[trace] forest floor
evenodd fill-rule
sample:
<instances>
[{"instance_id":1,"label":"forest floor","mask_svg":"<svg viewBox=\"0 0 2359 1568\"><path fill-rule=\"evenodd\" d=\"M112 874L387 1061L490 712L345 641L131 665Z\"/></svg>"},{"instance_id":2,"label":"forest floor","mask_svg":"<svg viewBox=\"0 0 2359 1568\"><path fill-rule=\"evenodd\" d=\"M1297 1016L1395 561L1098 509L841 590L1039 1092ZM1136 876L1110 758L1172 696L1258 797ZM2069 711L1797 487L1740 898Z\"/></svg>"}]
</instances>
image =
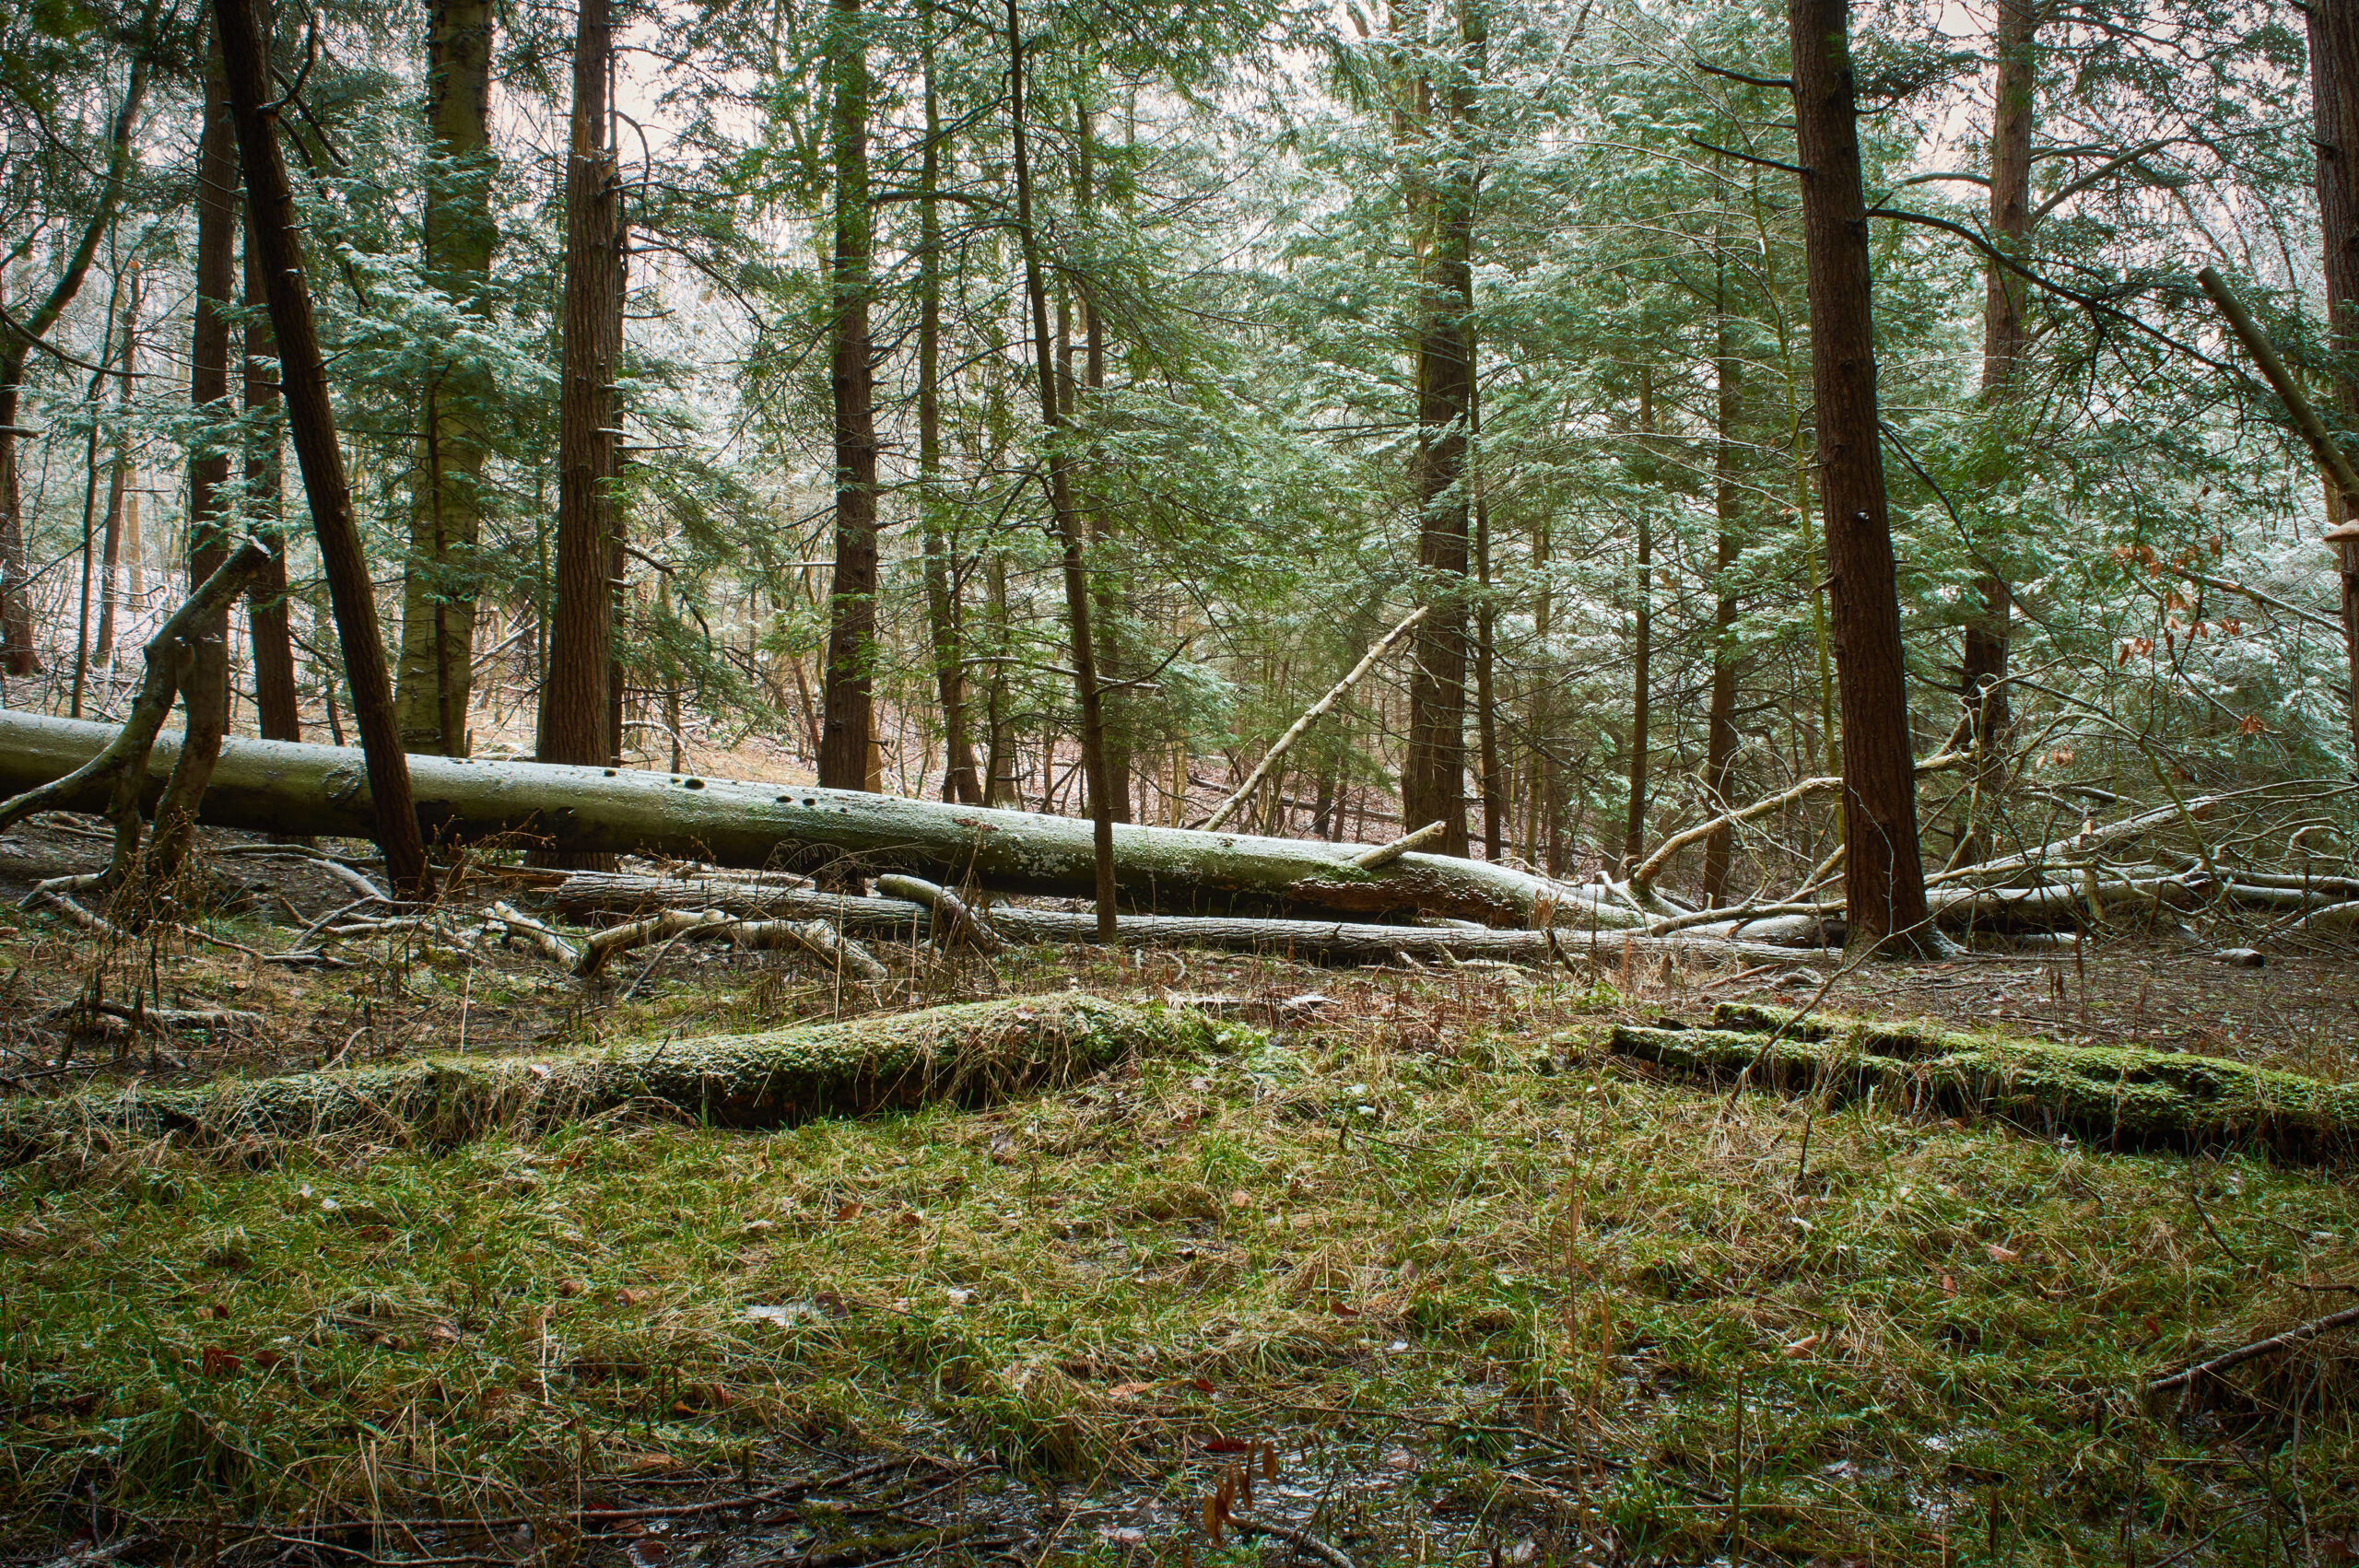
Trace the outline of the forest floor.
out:
<instances>
[{"instance_id":1,"label":"forest floor","mask_svg":"<svg viewBox=\"0 0 2359 1568\"><path fill-rule=\"evenodd\" d=\"M1251 955L1039 948L955 964L903 948L883 985L849 984L797 957L680 945L620 955L594 994L529 953L438 950L395 935L346 942L346 969L257 964L351 893L313 865L238 859L239 840L209 835L210 862L260 885L187 935L107 945L50 913L19 910L0 931L0 1076L38 1094L463 1052L537 1054L1040 991L1192 999L1240 1024L1223 1052L1158 1060L980 1110L935 1106L749 1134L631 1117L440 1150L358 1138L205 1151L139 1141L0 1170L0 1553L358 1565L581 1561L623 1565L1252 1562L1322 1549L1353 1564L1662 1562L2342 1563L2359 1556L2359 1333L2256 1363L2183 1404L2143 1395L2152 1376L2353 1302L2359 1212L2350 1167L2112 1150L2023 1131L1697 1087L1604 1051L1617 1020L1705 1016L1718 1000L1807 1002L1837 966L1799 954L1793 965L1312 968ZM1823 1011L2224 1054L2339 1080L2359 1079L2359 963L2327 954L2231 969L2186 939L2123 931L2086 950L1859 967L1826 988ZM259 1015L211 1031L71 1040L47 1013L97 981L115 996ZM99 837L52 818L0 838L0 895L103 859ZM1309 1541L1206 1527L1225 1477L1236 1514Z\"/></svg>"}]
</instances>

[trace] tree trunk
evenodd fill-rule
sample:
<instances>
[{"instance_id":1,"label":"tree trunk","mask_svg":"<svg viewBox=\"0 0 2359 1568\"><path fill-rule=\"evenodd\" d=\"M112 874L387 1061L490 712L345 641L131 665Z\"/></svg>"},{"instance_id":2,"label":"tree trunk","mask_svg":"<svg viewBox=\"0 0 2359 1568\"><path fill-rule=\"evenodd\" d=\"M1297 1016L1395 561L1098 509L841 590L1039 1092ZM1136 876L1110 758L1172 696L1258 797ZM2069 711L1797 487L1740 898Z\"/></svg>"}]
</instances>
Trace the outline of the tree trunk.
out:
<instances>
[{"instance_id":1,"label":"tree trunk","mask_svg":"<svg viewBox=\"0 0 2359 1568\"><path fill-rule=\"evenodd\" d=\"M872 220L868 165L868 69L859 0L832 0L834 32L830 52L834 76L835 202L832 260L832 382L835 454L835 544L818 778L827 787L857 790L868 787L874 755L873 666L874 659L877 528L877 461L870 327Z\"/></svg>"},{"instance_id":2,"label":"tree trunk","mask_svg":"<svg viewBox=\"0 0 2359 1568\"><path fill-rule=\"evenodd\" d=\"M238 153L217 41L207 73L197 161L195 273L191 330L190 392L201 443L190 464L188 556L191 589L211 578L229 556L225 520L231 508L227 434L235 413L229 397L230 312L235 307L239 210ZM195 813L227 729L229 605L225 601L193 624L185 639L190 654L179 680L186 732L170 783L157 809L147 869L147 887L157 890L176 874L195 826Z\"/></svg>"},{"instance_id":3,"label":"tree trunk","mask_svg":"<svg viewBox=\"0 0 2359 1568\"><path fill-rule=\"evenodd\" d=\"M133 132L149 81L147 30L157 11L151 3L134 50L123 98L110 125L110 158L100 198L53 288L29 313L16 315L17 331L0 334L0 671L11 675L37 674L42 667L35 645L18 457L18 430L22 380L32 341L42 339L79 292L101 240L112 223L133 163Z\"/></svg>"},{"instance_id":4,"label":"tree trunk","mask_svg":"<svg viewBox=\"0 0 2359 1568\"><path fill-rule=\"evenodd\" d=\"M623 287L622 226L617 162L608 145L606 87L612 47L609 0L581 0L573 63L573 94L566 178L566 264L562 310L557 562L536 754L540 762L612 766L618 740L614 731L614 565L618 453L616 397Z\"/></svg>"},{"instance_id":5,"label":"tree trunk","mask_svg":"<svg viewBox=\"0 0 2359 1568\"><path fill-rule=\"evenodd\" d=\"M1106 565L1100 543L1113 527L1098 496L1086 493L1086 532L1099 563L1096 583L1095 626L1098 641L1098 670L1106 682L1120 682L1123 669L1121 634L1127 597L1123 579ZM1132 753L1134 736L1135 693L1113 690L1106 695L1105 767L1114 820L1125 824L1133 821ZM1086 272L1077 280L1085 331L1083 386L1093 403L1105 385L1105 328L1096 279ZM1086 228L1095 221L1099 191L1095 172L1095 117L1086 99L1077 104L1075 193L1079 220ZM1103 461L1102 453L1093 453L1093 474Z\"/></svg>"},{"instance_id":6,"label":"tree trunk","mask_svg":"<svg viewBox=\"0 0 2359 1568\"><path fill-rule=\"evenodd\" d=\"M291 632L283 509L283 465L276 417L279 402L277 352L267 312L265 286L258 272L256 250L250 236L245 249L244 298L248 312L243 361L243 404L251 426L244 478L257 529L273 545L272 560L259 572L247 595L249 632L252 649L259 732L264 739L295 741L301 738Z\"/></svg>"},{"instance_id":7,"label":"tree trunk","mask_svg":"<svg viewBox=\"0 0 2359 1568\"><path fill-rule=\"evenodd\" d=\"M490 379L472 354L428 369L420 414L422 433L412 503L395 703L405 746L414 751L461 756L467 753L474 630L481 585L477 557L482 515ZM423 239L425 280L446 298L476 314L486 313L485 287L498 236L487 196L497 163L488 149L490 65L493 22L489 0L432 0L427 39L427 128L432 159L424 192Z\"/></svg>"},{"instance_id":8,"label":"tree trunk","mask_svg":"<svg viewBox=\"0 0 2359 1568\"><path fill-rule=\"evenodd\" d=\"M431 890L405 757L401 749L366 552L354 519L318 343L292 200L276 130L267 55L251 0L215 0L221 46L252 215L252 227L280 354L280 379L287 414L333 603L344 663L364 749L373 828L394 887L406 893Z\"/></svg>"},{"instance_id":9,"label":"tree trunk","mask_svg":"<svg viewBox=\"0 0 2359 1568\"><path fill-rule=\"evenodd\" d=\"M983 795L968 729L957 565L942 516L940 380L942 245L938 198L945 141L933 79L933 13L929 6L924 14L923 88L926 138L921 154L920 198L918 391L919 510L930 633L945 739L944 801L982 804Z\"/></svg>"},{"instance_id":10,"label":"tree trunk","mask_svg":"<svg viewBox=\"0 0 2359 1568\"><path fill-rule=\"evenodd\" d=\"M1652 513L1642 505L1637 520L1635 640L1632 676L1632 715L1622 872L1626 878L1644 859L1650 751L1652 534ZM1653 434L1654 419L1651 369L1640 369L1638 425L1642 448L1651 458L1651 443L1644 439Z\"/></svg>"},{"instance_id":11,"label":"tree trunk","mask_svg":"<svg viewBox=\"0 0 2359 1568\"><path fill-rule=\"evenodd\" d=\"M120 315L126 279L118 270L109 296L102 350L88 384L87 411L89 426L86 444L86 482L80 531L79 565L79 591L76 603L76 636L69 709L70 718L81 719L89 664L93 582L97 551L96 521L100 462L100 407L114 355L116 327L131 325L127 315Z\"/></svg>"},{"instance_id":12,"label":"tree trunk","mask_svg":"<svg viewBox=\"0 0 2359 1568\"><path fill-rule=\"evenodd\" d=\"M1479 172L1471 143L1477 76L1482 69L1487 33L1478 0L1463 0L1461 54L1452 71L1448 98L1446 166L1431 185L1432 259L1423 287L1423 320L1417 354L1419 445L1414 482L1420 517L1418 560L1423 592L1433 608L1413 644L1407 746L1402 779L1404 821L1445 823L1442 853L1463 856L1468 849L1464 801L1469 487L1466 483L1473 393L1473 353L1472 247Z\"/></svg>"},{"instance_id":13,"label":"tree trunk","mask_svg":"<svg viewBox=\"0 0 2359 1568\"><path fill-rule=\"evenodd\" d=\"M2359 0L2315 0L2306 13L2312 73L2317 182L2324 245L2324 277L2330 342L2341 365L2359 353ZM2341 601L2351 695L2350 712L2355 762L2359 762L2359 542L2340 544ZM2359 382L2345 369L2334 381L2335 400L2346 429L2359 426ZM2348 505L2330 508L2330 521L2342 521Z\"/></svg>"},{"instance_id":14,"label":"tree trunk","mask_svg":"<svg viewBox=\"0 0 2359 1568\"><path fill-rule=\"evenodd\" d=\"M128 416L136 370L137 313L141 297L141 273L135 263L127 276L118 409L124 425L119 431L109 482L100 572L99 621L92 652L96 663L111 668L113 662L119 569L124 538L125 507L137 508L136 494L129 495L132 445Z\"/></svg>"},{"instance_id":15,"label":"tree trunk","mask_svg":"<svg viewBox=\"0 0 2359 1568\"><path fill-rule=\"evenodd\" d=\"M1927 907L1919 853L1912 752L1887 502L1881 459L1872 321L1872 274L1856 125L1856 90L1848 47L1848 0L1790 0L1789 10L1801 184L1815 409L1835 648L1841 702L1846 887L1850 941L1902 954L1923 946Z\"/></svg>"},{"instance_id":16,"label":"tree trunk","mask_svg":"<svg viewBox=\"0 0 2359 1568\"><path fill-rule=\"evenodd\" d=\"M1109 942L1117 939L1116 875L1112 808L1105 764L1103 715L1090 624L1090 593L1082 526L1073 501L1066 424L1060 405L1039 240L1033 224L1031 180L1025 116L1023 41L1017 0L1006 0L1012 152L1018 206L1018 228L1035 339L1035 356L1049 462L1047 483L1051 515L1060 539L1081 731L1082 765L1092 821L1095 866L1094 886L1099 938Z\"/></svg>"},{"instance_id":17,"label":"tree trunk","mask_svg":"<svg viewBox=\"0 0 2359 1568\"><path fill-rule=\"evenodd\" d=\"M1734 634L1738 608L1731 576L1739 555L1742 495L1739 486L1735 428L1741 409L1741 362L1735 353L1726 305L1724 267L1720 275L1716 322L1716 422L1714 459L1717 533L1712 666L1704 777L1708 807L1718 813L1731 809L1731 780L1739 741L1734 721L1738 653ZM1719 907L1725 900L1733 845L1733 829L1721 829L1706 841L1702 900L1707 907Z\"/></svg>"},{"instance_id":18,"label":"tree trunk","mask_svg":"<svg viewBox=\"0 0 2359 1568\"><path fill-rule=\"evenodd\" d=\"M983 887L1083 898L1097 885L1097 825L1071 818L835 790L573 766L416 757L416 813L445 842L509 835L543 839L563 855L657 853L750 868L815 868L851 855L871 872L900 871L954 886L971 873ZM1140 904L1173 911L1281 907L1307 918L1407 918L1419 912L1522 928L1551 908L1566 932L1644 923L1627 907L1593 906L1579 890L1483 861L1411 852L1376 872L1352 864L1362 847L1126 825L1109 825L1121 891ZM279 834L334 837L366 833L372 819L371 785L354 753L336 747L229 739L199 817L221 826ZM106 748L117 728L0 708L0 790L11 795L64 778ZM178 744L159 738L145 785L150 800ZM104 790L57 801L53 810L102 810Z\"/></svg>"},{"instance_id":19,"label":"tree trunk","mask_svg":"<svg viewBox=\"0 0 2359 1568\"><path fill-rule=\"evenodd\" d=\"M1476 446L1471 465L1474 500L1474 556L1479 596L1476 613L1475 673L1480 786L1485 815L1485 859L1495 861L1501 860L1509 835L1505 818L1508 810L1498 741L1495 671L1496 638L1496 607L1492 595L1489 513L1481 464L1478 395L1475 418L1469 423Z\"/></svg>"},{"instance_id":20,"label":"tree trunk","mask_svg":"<svg viewBox=\"0 0 2359 1568\"><path fill-rule=\"evenodd\" d=\"M2036 40L2042 0L1998 0L1995 39L1994 112L1989 158L1989 236L2000 252L2013 255L2022 251L2032 228L2030 188L2037 81ZM1990 559L1985 540L1983 569L1974 590L1978 605L1964 629L1961 652L1961 693L1971 737L1984 748L1976 785L1966 795L1966 818L1954 859L1962 864L1981 858L1989 849L1983 816L1997 795L2004 773L2003 754L2013 721L2005 685L2011 639L2012 588ZM2024 281L1992 260L1987 267L1981 397L1997 413L2018 401L2021 359L2027 349Z\"/></svg>"}]
</instances>

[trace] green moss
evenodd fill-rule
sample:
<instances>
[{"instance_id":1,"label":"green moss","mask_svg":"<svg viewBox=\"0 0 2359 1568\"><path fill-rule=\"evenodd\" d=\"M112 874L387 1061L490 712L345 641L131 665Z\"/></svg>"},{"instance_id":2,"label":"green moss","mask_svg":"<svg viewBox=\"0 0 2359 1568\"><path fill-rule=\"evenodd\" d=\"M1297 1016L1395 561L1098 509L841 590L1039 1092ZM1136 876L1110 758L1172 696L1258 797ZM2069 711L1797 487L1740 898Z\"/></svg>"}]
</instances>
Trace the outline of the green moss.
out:
<instances>
[{"instance_id":1,"label":"green moss","mask_svg":"<svg viewBox=\"0 0 2359 1568\"><path fill-rule=\"evenodd\" d=\"M139 1091L54 1101L16 1101L0 1113L0 1156L20 1161L80 1137L177 1134L205 1141L257 1136L289 1138L368 1129L444 1148L505 1125L543 1128L632 1106L663 1109L722 1127L762 1127L938 1099L977 1105L1027 1086L1061 1082L1136 1055L1183 1053L1214 1044L1215 1026L1196 1012L1071 994L954 1004L882 1018L655 1043L548 1059L445 1057L355 1071L306 1073L175 1092Z\"/></svg>"},{"instance_id":2,"label":"green moss","mask_svg":"<svg viewBox=\"0 0 2359 1568\"><path fill-rule=\"evenodd\" d=\"M1684 1072L1716 1079L1743 1077L1756 1086L1790 1093L1816 1093L1965 1116L1992 1116L2047 1132L2062 1131L2125 1145L2205 1148L2258 1144L2303 1159L2325 1157L2349 1150L2359 1132L2359 1088L2218 1059L2121 1047L2083 1047L1998 1039L1839 1019L1809 1019L1766 1008L1724 1004L1714 1012L1721 1029L1683 1030L1622 1025L1613 1033L1614 1049Z\"/></svg>"}]
</instances>

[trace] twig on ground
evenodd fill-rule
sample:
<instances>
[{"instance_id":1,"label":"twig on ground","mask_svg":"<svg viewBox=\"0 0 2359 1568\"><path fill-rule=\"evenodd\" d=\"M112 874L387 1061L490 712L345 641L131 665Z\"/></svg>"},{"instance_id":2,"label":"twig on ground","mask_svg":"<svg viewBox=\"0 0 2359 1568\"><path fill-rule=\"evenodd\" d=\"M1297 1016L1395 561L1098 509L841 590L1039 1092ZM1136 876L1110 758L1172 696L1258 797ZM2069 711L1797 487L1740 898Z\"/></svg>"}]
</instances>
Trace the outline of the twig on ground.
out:
<instances>
[{"instance_id":1,"label":"twig on ground","mask_svg":"<svg viewBox=\"0 0 2359 1568\"><path fill-rule=\"evenodd\" d=\"M2192 1387L2197 1382L2251 1361L2292 1348L2325 1333L2359 1323L2359 1307L2350 1307L2245 1345L2213 1358L2155 1379L2146 1386L2149 1395L2181 1387Z\"/></svg>"}]
</instances>

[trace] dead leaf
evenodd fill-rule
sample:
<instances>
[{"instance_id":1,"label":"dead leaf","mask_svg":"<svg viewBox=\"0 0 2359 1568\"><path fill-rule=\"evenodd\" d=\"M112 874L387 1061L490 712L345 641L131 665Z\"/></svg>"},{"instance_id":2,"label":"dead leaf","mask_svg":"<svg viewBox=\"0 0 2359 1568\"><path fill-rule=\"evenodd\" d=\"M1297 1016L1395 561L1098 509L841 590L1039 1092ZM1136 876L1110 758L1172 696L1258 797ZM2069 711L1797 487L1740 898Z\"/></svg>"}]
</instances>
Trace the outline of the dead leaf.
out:
<instances>
[{"instance_id":1,"label":"dead leaf","mask_svg":"<svg viewBox=\"0 0 2359 1568\"><path fill-rule=\"evenodd\" d=\"M657 1299L658 1293L652 1287L622 1287L616 1291L614 1299L616 1305L634 1306L647 1304Z\"/></svg>"},{"instance_id":2,"label":"dead leaf","mask_svg":"<svg viewBox=\"0 0 2359 1568\"><path fill-rule=\"evenodd\" d=\"M565 1279L559 1281L557 1287L557 1293L561 1297L571 1298L579 1297L586 1293L588 1288L586 1282L576 1279Z\"/></svg>"},{"instance_id":3,"label":"dead leaf","mask_svg":"<svg viewBox=\"0 0 2359 1568\"><path fill-rule=\"evenodd\" d=\"M241 1359L217 1346L207 1345L202 1348L200 1358L201 1370L205 1376L223 1377L236 1375L243 1367Z\"/></svg>"},{"instance_id":4,"label":"dead leaf","mask_svg":"<svg viewBox=\"0 0 2359 1568\"><path fill-rule=\"evenodd\" d=\"M847 1200L840 1204L835 1213L834 1218L837 1223L843 1223L857 1217L863 1212L863 1206L859 1200Z\"/></svg>"},{"instance_id":5,"label":"dead leaf","mask_svg":"<svg viewBox=\"0 0 2359 1568\"><path fill-rule=\"evenodd\" d=\"M1821 1341L1824 1334L1814 1333L1782 1348L1781 1354L1789 1358L1798 1358L1808 1355Z\"/></svg>"},{"instance_id":6,"label":"dead leaf","mask_svg":"<svg viewBox=\"0 0 2359 1568\"><path fill-rule=\"evenodd\" d=\"M1217 1454L1240 1454L1251 1452L1251 1445L1246 1441L1228 1437L1215 1437L1205 1441L1203 1445L1204 1452Z\"/></svg>"},{"instance_id":7,"label":"dead leaf","mask_svg":"<svg viewBox=\"0 0 2359 1568\"><path fill-rule=\"evenodd\" d=\"M1155 1385L1140 1382L1127 1382L1114 1385L1109 1391L1109 1397L1117 1398L1131 1398L1151 1391Z\"/></svg>"},{"instance_id":8,"label":"dead leaf","mask_svg":"<svg viewBox=\"0 0 2359 1568\"><path fill-rule=\"evenodd\" d=\"M2019 1252L1994 1243L1985 1245L1985 1252L1992 1262L2006 1263L2016 1261L2020 1256Z\"/></svg>"}]
</instances>

